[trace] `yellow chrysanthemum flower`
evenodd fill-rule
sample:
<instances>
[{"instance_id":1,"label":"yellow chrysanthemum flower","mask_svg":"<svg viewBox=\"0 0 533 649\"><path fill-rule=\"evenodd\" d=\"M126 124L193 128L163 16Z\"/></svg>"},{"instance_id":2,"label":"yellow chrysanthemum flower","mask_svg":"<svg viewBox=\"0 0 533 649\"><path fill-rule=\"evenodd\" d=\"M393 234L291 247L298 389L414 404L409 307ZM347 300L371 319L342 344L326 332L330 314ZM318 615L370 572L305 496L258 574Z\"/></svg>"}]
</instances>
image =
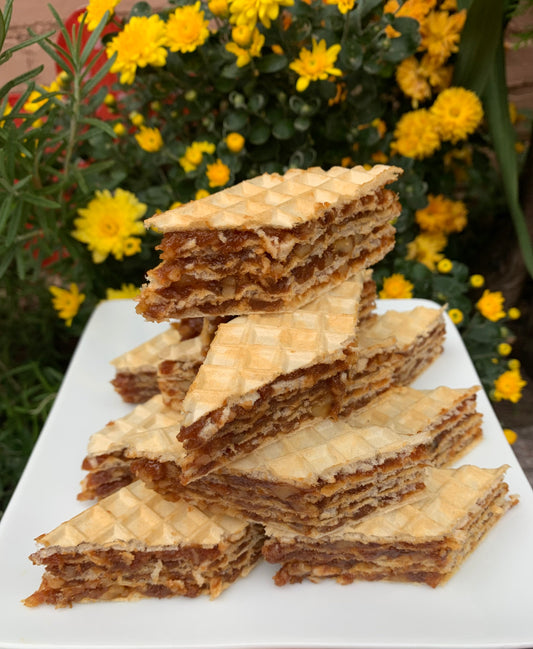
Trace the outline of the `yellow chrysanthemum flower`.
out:
<instances>
[{"instance_id":1,"label":"yellow chrysanthemum flower","mask_svg":"<svg viewBox=\"0 0 533 649\"><path fill-rule=\"evenodd\" d=\"M126 131L126 127L121 122L117 122L117 123L113 125L113 130L118 137L121 137L125 135Z\"/></svg>"},{"instance_id":2,"label":"yellow chrysanthemum flower","mask_svg":"<svg viewBox=\"0 0 533 649\"><path fill-rule=\"evenodd\" d=\"M460 324L464 319L464 317L463 313L460 309L456 308L453 308L449 309L448 314L452 322L456 325Z\"/></svg>"},{"instance_id":3,"label":"yellow chrysanthemum flower","mask_svg":"<svg viewBox=\"0 0 533 649\"><path fill-rule=\"evenodd\" d=\"M397 66L396 73L396 82L404 94L412 99L415 107L420 103L430 98L432 94L431 88L426 74L416 57L412 56L405 59Z\"/></svg>"},{"instance_id":4,"label":"yellow chrysanthemum flower","mask_svg":"<svg viewBox=\"0 0 533 649\"><path fill-rule=\"evenodd\" d=\"M379 297L383 299L395 299L412 298L414 286L410 281L405 278L403 274L395 273L383 280L383 285L382 289L379 293Z\"/></svg>"},{"instance_id":5,"label":"yellow chrysanthemum flower","mask_svg":"<svg viewBox=\"0 0 533 649\"><path fill-rule=\"evenodd\" d=\"M216 16L222 18L228 16L229 12L229 5L228 0L209 0L208 5L209 10Z\"/></svg>"},{"instance_id":6,"label":"yellow chrysanthemum flower","mask_svg":"<svg viewBox=\"0 0 533 649\"><path fill-rule=\"evenodd\" d=\"M216 187L220 187L226 185L230 178L230 169L222 160L218 159L213 163L206 166L206 175L209 181L209 186L213 188Z\"/></svg>"},{"instance_id":7,"label":"yellow chrysanthemum flower","mask_svg":"<svg viewBox=\"0 0 533 649\"><path fill-rule=\"evenodd\" d=\"M440 64L444 63L452 54L458 51L459 46L460 34L463 28L466 18L466 9L459 12L451 14L445 11L431 11L421 23L420 28L421 41L420 44L420 49L425 51Z\"/></svg>"},{"instance_id":8,"label":"yellow chrysanthemum flower","mask_svg":"<svg viewBox=\"0 0 533 649\"><path fill-rule=\"evenodd\" d=\"M505 317L505 311L503 310L504 298L501 292L499 291L492 292L486 289L481 297L476 304L476 307L481 314L490 321L495 322Z\"/></svg>"},{"instance_id":9,"label":"yellow chrysanthemum flower","mask_svg":"<svg viewBox=\"0 0 533 649\"><path fill-rule=\"evenodd\" d=\"M341 44L336 44L328 48L324 39L318 42L313 37L312 44L312 50L303 47L299 53L299 57L288 66L299 75L296 85L296 89L302 93L309 85L310 81L323 80L327 79L329 75L342 76L342 71L334 66L341 48Z\"/></svg>"},{"instance_id":10,"label":"yellow chrysanthemum flower","mask_svg":"<svg viewBox=\"0 0 533 649\"><path fill-rule=\"evenodd\" d=\"M257 29L252 29L252 38L250 46L246 49L233 42L226 44L226 50L232 53L236 56L236 65L239 67L243 67L250 63L252 57L259 57L265 41L264 35Z\"/></svg>"},{"instance_id":11,"label":"yellow chrysanthemum flower","mask_svg":"<svg viewBox=\"0 0 533 649\"><path fill-rule=\"evenodd\" d=\"M352 10L355 5L355 0L326 0L326 4L331 5L336 5L339 10L341 14L345 14Z\"/></svg>"},{"instance_id":12,"label":"yellow chrysanthemum flower","mask_svg":"<svg viewBox=\"0 0 533 649\"><path fill-rule=\"evenodd\" d=\"M434 117L427 109L420 109L404 113L398 121L394 133L394 140L391 144L391 152L410 158L421 159L429 157L439 148L441 143L438 131L438 126Z\"/></svg>"},{"instance_id":13,"label":"yellow chrysanthemum flower","mask_svg":"<svg viewBox=\"0 0 533 649\"><path fill-rule=\"evenodd\" d=\"M250 26L246 24L237 25L233 28L231 33L232 39L237 45L243 48L247 48L252 42L253 30Z\"/></svg>"},{"instance_id":14,"label":"yellow chrysanthemum flower","mask_svg":"<svg viewBox=\"0 0 533 649\"><path fill-rule=\"evenodd\" d=\"M441 91L450 86L453 74L453 66L449 65L444 65L436 59L426 54L421 57L419 68L420 74L426 78L432 88L440 92Z\"/></svg>"},{"instance_id":15,"label":"yellow chrysanthemum flower","mask_svg":"<svg viewBox=\"0 0 533 649\"><path fill-rule=\"evenodd\" d=\"M245 138L239 133L235 132L231 132L226 136L225 141L228 148L232 153L239 153L243 149L245 142Z\"/></svg>"},{"instance_id":16,"label":"yellow chrysanthemum flower","mask_svg":"<svg viewBox=\"0 0 533 649\"><path fill-rule=\"evenodd\" d=\"M195 199L198 200L206 197L210 195L210 193L205 189L198 189L195 195Z\"/></svg>"},{"instance_id":17,"label":"yellow chrysanthemum flower","mask_svg":"<svg viewBox=\"0 0 533 649\"><path fill-rule=\"evenodd\" d=\"M111 254L118 260L136 253L140 250L140 241L138 237L144 235L145 231L144 225L140 220L146 211L147 206L139 201L131 192L117 188L113 194L108 190L97 190L95 196L86 207L78 209L79 218L74 220L75 229L72 233L73 237L79 241L86 244L92 253L94 263L101 263Z\"/></svg>"},{"instance_id":18,"label":"yellow chrysanthemum flower","mask_svg":"<svg viewBox=\"0 0 533 649\"><path fill-rule=\"evenodd\" d=\"M508 362L508 366L510 370L515 370L515 371L520 369L521 365L520 361L517 359L510 359Z\"/></svg>"},{"instance_id":19,"label":"yellow chrysanthemum flower","mask_svg":"<svg viewBox=\"0 0 533 649\"><path fill-rule=\"evenodd\" d=\"M437 269L439 273L446 274L452 271L453 265L452 261L446 258L442 258L437 264Z\"/></svg>"},{"instance_id":20,"label":"yellow chrysanthemum flower","mask_svg":"<svg viewBox=\"0 0 533 649\"><path fill-rule=\"evenodd\" d=\"M496 401L507 400L516 403L522 398L522 390L527 383L522 377L518 370L508 370L499 376L494 382L494 389L493 396Z\"/></svg>"},{"instance_id":21,"label":"yellow chrysanthemum flower","mask_svg":"<svg viewBox=\"0 0 533 649\"><path fill-rule=\"evenodd\" d=\"M49 290L52 295L52 303L54 308L58 313L59 317L64 320L67 327L71 326L72 322L85 298L84 294L79 292L78 284L71 283L68 290L54 286L49 287Z\"/></svg>"},{"instance_id":22,"label":"yellow chrysanthemum flower","mask_svg":"<svg viewBox=\"0 0 533 649\"><path fill-rule=\"evenodd\" d=\"M470 278L470 285L474 288L482 288L485 282L485 278L482 275L478 274L472 274Z\"/></svg>"},{"instance_id":23,"label":"yellow chrysanthemum flower","mask_svg":"<svg viewBox=\"0 0 533 649\"><path fill-rule=\"evenodd\" d=\"M163 140L159 129L152 127L141 126L139 133L135 134L135 138L140 147L145 151L151 153L159 151L163 146Z\"/></svg>"},{"instance_id":24,"label":"yellow chrysanthemum flower","mask_svg":"<svg viewBox=\"0 0 533 649\"><path fill-rule=\"evenodd\" d=\"M143 16L133 16L121 32L114 37L106 47L106 55L110 58L116 53L116 59L111 68L111 72L120 74L120 82L124 84L133 84L137 68L149 66L161 67L165 65L168 52L166 48L166 23L155 13L149 17Z\"/></svg>"},{"instance_id":25,"label":"yellow chrysanthemum flower","mask_svg":"<svg viewBox=\"0 0 533 649\"><path fill-rule=\"evenodd\" d=\"M407 17L415 19L420 23L425 17L436 5L436 0L407 0L400 6L399 0L388 0L384 6L384 13L392 13L399 17ZM390 26L387 26L386 31L389 38L393 38L399 36L400 34Z\"/></svg>"},{"instance_id":26,"label":"yellow chrysanthemum flower","mask_svg":"<svg viewBox=\"0 0 533 649\"><path fill-rule=\"evenodd\" d=\"M271 21L276 20L279 14L280 6L292 6L295 0L229 0L230 13L231 13L230 21L236 25L244 24L248 25L252 28L255 27L258 21L262 23L268 30L271 26Z\"/></svg>"},{"instance_id":27,"label":"yellow chrysanthemum flower","mask_svg":"<svg viewBox=\"0 0 533 649\"><path fill-rule=\"evenodd\" d=\"M407 244L407 253L406 258L409 260L416 260L423 264L431 271L435 271L437 263L444 258L442 251L446 246L447 242L447 237L441 233L421 233L411 242Z\"/></svg>"},{"instance_id":28,"label":"yellow chrysanthemum flower","mask_svg":"<svg viewBox=\"0 0 533 649\"><path fill-rule=\"evenodd\" d=\"M136 111L131 111L129 114L129 118L133 125L134 125L138 127L142 126L145 122L145 119L143 115Z\"/></svg>"},{"instance_id":29,"label":"yellow chrysanthemum flower","mask_svg":"<svg viewBox=\"0 0 533 649\"><path fill-rule=\"evenodd\" d=\"M205 141L200 141L196 142L193 142L186 150L184 155L178 161L186 173L193 171L202 163L204 153L213 154L216 149L215 144Z\"/></svg>"},{"instance_id":30,"label":"yellow chrysanthemum flower","mask_svg":"<svg viewBox=\"0 0 533 649\"><path fill-rule=\"evenodd\" d=\"M506 428L504 429L503 430L504 434L509 444L511 444L511 445L515 443L518 437L517 433L511 429L507 428Z\"/></svg>"},{"instance_id":31,"label":"yellow chrysanthemum flower","mask_svg":"<svg viewBox=\"0 0 533 649\"><path fill-rule=\"evenodd\" d=\"M110 288L106 289L106 300L121 299L132 299L136 297L140 292L140 288L135 286L136 285L130 283L128 284L122 284L120 289L114 289Z\"/></svg>"},{"instance_id":32,"label":"yellow chrysanthemum flower","mask_svg":"<svg viewBox=\"0 0 533 649\"><path fill-rule=\"evenodd\" d=\"M167 45L172 52L192 52L202 45L209 38L209 22L204 17L205 15L201 8L200 0L193 5L187 5L177 8L169 17L166 25Z\"/></svg>"},{"instance_id":33,"label":"yellow chrysanthemum flower","mask_svg":"<svg viewBox=\"0 0 533 649\"><path fill-rule=\"evenodd\" d=\"M445 197L441 194L437 195L429 194L427 207L415 211L415 220L422 230L432 233L436 233L441 232L445 234L449 234L455 232L460 232L466 227L467 221L467 209L465 204L461 201L456 201Z\"/></svg>"},{"instance_id":34,"label":"yellow chrysanthemum flower","mask_svg":"<svg viewBox=\"0 0 533 649\"><path fill-rule=\"evenodd\" d=\"M509 356L512 351L512 347L509 343L503 342L498 345L498 353L502 356Z\"/></svg>"},{"instance_id":35,"label":"yellow chrysanthemum flower","mask_svg":"<svg viewBox=\"0 0 533 649\"><path fill-rule=\"evenodd\" d=\"M460 87L452 87L444 90L438 95L430 110L436 119L441 140L455 143L465 139L475 131L481 123L484 114L481 102L474 92Z\"/></svg>"},{"instance_id":36,"label":"yellow chrysanthemum flower","mask_svg":"<svg viewBox=\"0 0 533 649\"><path fill-rule=\"evenodd\" d=\"M510 319L515 320L519 319L521 316L521 312L518 308L514 307L511 307L508 311L508 315Z\"/></svg>"},{"instance_id":37,"label":"yellow chrysanthemum flower","mask_svg":"<svg viewBox=\"0 0 533 649\"><path fill-rule=\"evenodd\" d=\"M86 8L86 24L89 31L95 30L103 18L107 10L111 16L112 16L117 5L119 4L120 0L90 0Z\"/></svg>"}]
</instances>

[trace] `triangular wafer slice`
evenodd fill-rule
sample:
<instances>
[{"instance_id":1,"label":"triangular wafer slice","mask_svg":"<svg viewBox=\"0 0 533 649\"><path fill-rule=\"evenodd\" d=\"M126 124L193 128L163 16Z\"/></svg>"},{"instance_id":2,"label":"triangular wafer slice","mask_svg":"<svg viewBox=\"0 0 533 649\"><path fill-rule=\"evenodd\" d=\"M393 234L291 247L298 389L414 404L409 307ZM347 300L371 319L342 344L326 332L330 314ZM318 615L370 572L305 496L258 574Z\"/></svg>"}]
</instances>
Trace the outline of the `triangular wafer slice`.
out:
<instances>
[{"instance_id":1,"label":"triangular wafer slice","mask_svg":"<svg viewBox=\"0 0 533 649\"><path fill-rule=\"evenodd\" d=\"M277 585L300 582L305 579L315 582L330 577L344 585L357 580L386 580L423 583L435 587L449 579L506 511L519 500L516 496L508 496L508 486L503 480L506 467L487 469L466 465L456 469L427 468L426 487L419 499L372 515L359 522L350 523L318 538L296 534L291 529L278 525L266 526L267 539L263 551L266 560L282 565L274 578Z\"/></svg>"},{"instance_id":2,"label":"triangular wafer slice","mask_svg":"<svg viewBox=\"0 0 533 649\"><path fill-rule=\"evenodd\" d=\"M432 363L442 354L446 331L442 308L434 308L419 306L409 311L401 312L390 310L371 321L364 322L359 330L359 353L347 371L345 396L340 414L345 415L362 407L388 388L395 385L409 385Z\"/></svg>"},{"instance_id":3,"label":"triangular wafer slice","mask_svg":"<svg viewBox=\"0 0 533 649\"><path fill-rule=\"evenodd\" d=\"M260 557L263 535L261 527L224 515L217 515L202 511L183 501L172 503L146 488L140 481L119 490L53 530L36 538L42 548L29 557L36 565L44 565L46 569L39 589L24 601L26 605L52 604L58 607L70 606L76 602L133 599L141 597L169 597L179 595L190 597L207 594L214 598L238 578L247 574Z\"/></svg>"},{"instance_id":4,"label":"triangular wafer slice","mask_svg":"<svg viewBox=\"0 0 533 649\"><path fill-rule=\"evenodd\" d=\"M432 390L418 390L406 387L392 388L375 399L358 413L337 420L316 418L299 426L296 430L270 441L248 454L185 486L181 484L181 466L184 456L183 446L173 440L172 429L151 430L130 436L124 456L132 458L132 472L168 499L183 497L198 505L265 524L278 522L302 534L315 536L366 516L375 510L402 501L423 489L426 463L442 466L455 461L481 437L481 414L476 411L476 387L455 390L444 386Z\"/></svg>"},{"instance_id":5,"label":"triangular wafer slice","mask_svg":"<svg viewBox=\"0 0 533 649\"><path fill-rule=\"evenodd\" d=\"M129 460L124 457L124 451L128 438L134 434L153 429L165 428L172 425L177 425L182 415L164 404L162 396L158 393L145 403L139 404L128 414L107 423L105 427L90 436L86 455L82 463L82 467L87 473L81 484L81 491L78 495L79 500L101 499L133 481Z\"/></svg>"},{"instance_id":6,"label":"triangular wafer slice","mask_svg":"<svg viewBox=\"0 0 533 649\"><path fill-rule=\"evenodd\" d=\"M159 392L163 393L165 404L178 409L203 360L221 318L196 318L174 323L165 331L112 360L116 373L111 383L125 401L131 403L142 403Z\"/></svg>"},{"instance_id":7,"label":"triangular wafer slice","mask_svg":"<svg viewBox=\"0 0 533 649\"><path fill-rule=\"evenodd\" d=\"M184 418L178 437L188 453L182 468L185 482L196 479L239 455L247 453L273 435L291 430L302 420L320 414L336 413L340 405L339 397L343 390L342 377L348 365L348 358L357 352L358 311L365 275L364 271L301 309L279 314L259 314L238 317L219 326L205 359L183 401Z\"/></svg>"},{"instance_id":8,"label":"triangular wafer slice","mask_svg":"<svg viewBox=\"0 0 533 649\"><path fill-rule=\"evenodd\" d=\"M181 343L182 338L177 328L170 326L167 330L155 336L115 358L111 362L115 369L115 378L110 382L126 403L141 403L147 400L159 392L159 388L157 384L157 367L167 349L171 346Z\"/></svg>"},{"instance_id":9,"label":"triangular wafer slice","mask_svg":"<svg viewBox=\"0 0 533 649\"><path fill-rule=\"evenodd\" d=\"M393 248L395 231L391 223L401 212L397 195L386 187L402 173L397 167L378 165L370 169L334 167L330 169L289 170L285 175L267 174L240 183L211 195L147 219L145 224L164 234L160 244L161 264L147 272L148 283L142 287L137 309L146 319L159 321L177 318L207 315L236 315L295 310L344 281L356 272L373 266Z\"/></svg>"}]
</instances>

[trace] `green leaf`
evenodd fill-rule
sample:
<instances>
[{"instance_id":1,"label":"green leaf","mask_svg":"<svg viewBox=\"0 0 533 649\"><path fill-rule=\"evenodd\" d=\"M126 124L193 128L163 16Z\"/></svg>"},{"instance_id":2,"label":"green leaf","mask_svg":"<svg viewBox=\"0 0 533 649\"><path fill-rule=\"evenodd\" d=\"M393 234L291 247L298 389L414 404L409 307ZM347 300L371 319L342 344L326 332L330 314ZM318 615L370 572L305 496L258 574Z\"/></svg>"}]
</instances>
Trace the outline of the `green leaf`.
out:
<instances>
[{"instance_id":1,"label":"green leaf","mask_svg":"<svg viewBox=\"0 0 533 649\"><path fill-rule=\"evenodd\" d=\"M519 192L519 176L517 155L514 147L515 133L510 119L508 103L507 86L505 78L505 62L503 44L501 42L495 57L495 63L483 96L485 109L491 135L501 174L504 189L509 209L524 262L529 273L533 278L533 247L524 214L520 205Z\"/></svg>"},{"instance_id":2,"label":"green leaf","mask_svg":"<svg viewBox=\"0 0 533 649\"><path fill-rule=\"evenodd\" d=\"M260 93L254 93L250 98L248 102L248 107L250 111L256 113L263 109L266 103L266 98L264 94Z\"/></svg>"},{"instance_id":3,"label":"green leaf","mask_svg":"<svg viewBox=\"0 0 533 649\"><path fill-rule=\"evenodd\" d=\"M469 7L469 20L478 22L470 22L463 32L454 77L454 84L463 86L479 94L482 100L496 157L498 162L507 203L524 262L529 273L533 278L533 247L519 199L519 173L516 152L514 147L515 133L510 120L503 40L503 29L506 5L505 0L462 0L462 4ZM486 48L492 48L492 53L488 53Z\"/></svg>"},{"instance_id":4,"label":"green leaf","mask_svg":"<svg viewBox=\"0 0 533 649\"><path fill-rule=\"evenodd\" d=\"M244 111L232 111L228 112L223 121L224 128L228 131L239 131L244 128L248 120L248 114Z\"/></svg>"},{"instance_id":5,"label":"green leaf","mask_svg":"<svg viewBox=\"0 0 533 649\"><path fill-rule=\"evenodd\" d=\"M2 49L5 39L7 31L4 16L1 10L0 11L0 50Z\"/></svg>"},{"instance_id":6,"label":"green leaf","mask_svg":"<svg viewBox=\"0 0 533 649\"><path fill-rule=\"evenodd\" d=\"M299 131L302 132L308 130L312 123L311 121L312 120L307 117L302 116L298 116L294 121L294 128Z\"/></svg>"},{"instance_id":7,"label":"green leaf","mask_svg":"<svg viewBox=\"0 0 533 649\"><path fill-rule=\"evenodd\" d=\"M493 64L498 45L502 40L504 0L471 0L462 3L467 7L467 17L461 35L460 47L454 67L453 85L469 88L481 96L487 83Z\"/></svg>"},{"instance_id":8,"label":"green leaf","mask_svg":"<svg viewBox=\"0 0 533 649\"><path fill-rule=\"evenodd\" d=\"M285 140L289 139L294 135L295 131L294 125L292 121L288 119L282 119L273 124L272 133L275 138L281 140Z\"/></svg>"},{"instance_id":9,"label":"green leaf","mask_svg":"<svg viewBox=\"0 0 533 649\"><path fill-rule=\"evenodd\" d=\"M26 202L36 206L44 208L57 209L61 207L60 203L46 198L37 194L24 194L21 198Z\"/></svg>"},{"instance_id":10,"label":"green leaf","mask_svg":"<svg viewBox=\"0 0 533 649\"><path fill-rule=\"evenodd\" d=\"M271 132L270 128L268 124L262 120L259 120L252 124L248 138L251 143L255 145L261 145L265 143L269 139Z\"/></svg>"},{"instance_id":11,"label":"green leaf","mask_svg":"<svg viewBox=\"0 0 533 649\"><path fill-rule=\"evenodd\" d=\"M256 66L259 71L265 73L274 73L282 70L286 68L288 64L288 60L286 56L275 54L269 54L265 56L260 58L257 63Z\"/></svg>"},{"instance_id":12,"label":"green leaf","mask_svg":"<svg viewBox=\"0 0 533 649\"><path fill-rule=\"evenodd\" d=\"M48 37L52 36L55 32L51 31L44 34L39 35L34 33L32 37L21 42L4 51L0 56L0 64L6 61L11 58L12 54L27 47L36 43L41 44L42 41Z\"/></svg>"}]
</instances>

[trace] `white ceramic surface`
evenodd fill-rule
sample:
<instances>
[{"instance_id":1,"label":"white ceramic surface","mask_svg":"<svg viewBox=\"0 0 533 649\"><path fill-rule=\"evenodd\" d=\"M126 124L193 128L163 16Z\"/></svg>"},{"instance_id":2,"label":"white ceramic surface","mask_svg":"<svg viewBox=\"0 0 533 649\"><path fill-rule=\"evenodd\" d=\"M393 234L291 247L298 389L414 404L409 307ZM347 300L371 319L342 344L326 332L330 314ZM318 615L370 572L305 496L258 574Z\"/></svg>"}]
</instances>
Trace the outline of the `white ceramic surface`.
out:
<instances>
[{"instance_id":1,"label":"white ceramic surface","mask_svg":"<svg viewBox=\"0 0 533 649\"><path fill-rule=\"evenodd\" d=\"M332 582L276 587L271 579L276 567L262 563L245 579L238 581L213 602L205 598L83 604L57 610L49 606L28 609L20 601L38 588L42 571L26 558L37 547L33 539L87 507L75 499L83 473L80 467L89 436L112 419L125 415L132 407L124 404L109 383L115 373L109 361L168 326L148 323L136 314L129 299L103 302L94 313L77 348L55 404L0 525L0 649L257 649L375 648L419 649L533 648L533 492L510 447L483 391L478 394L478 408L484 415L484 440L461 461L487 467L509 464L507 479L512 492L520 495L520 504L507 513L448 583L434 590L424 585L362 582L343 587ZM431 388L441 385L465 387L480 383L455 326L447 319L447 335L444 354L415 382L414 387ZM438 306L425 300L378 300L378 310L406 310L420 304Z\"/></svg>"}]
</instances>

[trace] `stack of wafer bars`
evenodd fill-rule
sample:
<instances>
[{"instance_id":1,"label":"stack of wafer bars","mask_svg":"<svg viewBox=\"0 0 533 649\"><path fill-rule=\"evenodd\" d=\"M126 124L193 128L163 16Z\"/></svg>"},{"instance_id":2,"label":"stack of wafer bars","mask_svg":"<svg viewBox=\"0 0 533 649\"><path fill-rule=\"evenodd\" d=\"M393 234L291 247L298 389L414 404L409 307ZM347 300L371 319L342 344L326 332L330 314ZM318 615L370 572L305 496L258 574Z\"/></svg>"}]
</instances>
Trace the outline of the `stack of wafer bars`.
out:
<instances>
[{"instance_id":1,"label":"stack of wafer bars","mask_svg":"<svg viewBox=\"0 0 533 649\"><path fill-rule=\"evenodd\" d=\"M372 268L394 246L393 220L401 211L397 196L387 187L401 171L380 165L372 169L290 170L285 176L265 175L147 220L162 234L160 265L149 271L137 308L146 319L170 322L166 331L112 361L116 371L113 385L124 401L136 404L129 413L92 434L83 466L86 473L78 499L97 502L37 541L43 546L29 558L46 569L40 587L25 603L70 606L73 602L207 594L214 598L263 558L279 565L275 584L333 578L343 585L357 579L425 582L433 587L447 580L515 500L504 481L505 466L489 470L471 466L449 468L482 437L482 418L476 407L477 388L417 390L409 385L442 353L445 334L444 309L419 306L407 312L391 310L377 316Z\"/></svg>"}]
</instances>

